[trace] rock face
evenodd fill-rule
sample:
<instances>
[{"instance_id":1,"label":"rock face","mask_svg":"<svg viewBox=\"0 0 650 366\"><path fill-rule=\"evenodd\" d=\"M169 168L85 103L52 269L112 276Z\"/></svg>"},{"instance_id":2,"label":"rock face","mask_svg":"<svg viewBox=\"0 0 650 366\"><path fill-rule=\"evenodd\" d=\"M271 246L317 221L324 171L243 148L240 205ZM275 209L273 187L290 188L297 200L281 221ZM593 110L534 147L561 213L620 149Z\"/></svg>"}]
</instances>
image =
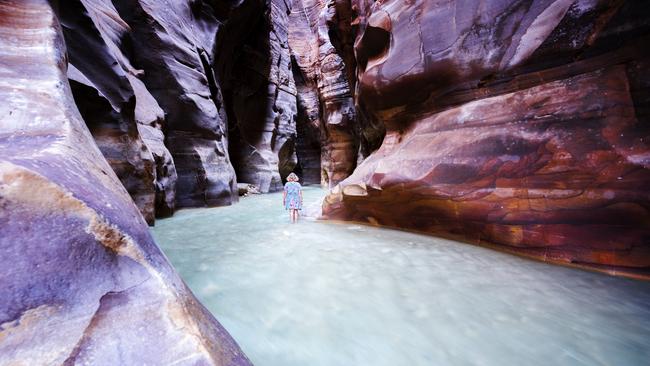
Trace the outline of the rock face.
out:
<instances>
[{"instance_id":1,"label":"rock face","mask_svg":"<svg viewBox=\"0 0 650 366\"><path fill-rule=\"evenodd\" d=\"M264 193L282 189L282 181L296 166L295 148L296 128L296 89L292 73L287 34L287 23L292 1L274 0L267 2L257 19L249 19L246 23L240 21L236 24L247 24L251 29L247 36L237 42L236 37L242 30L230 28L224 32L223 40L232 45L230 52L231 57L220 59L220 76L229 109L229 151L239 181L255 185Z\"/></svg>"},{"instance_id":2,"label":"rock face","mask_svg":"<svg viewBox=\"0 0 650 366\"><path fill-rule=\"evenodd\" d=\"M156 217L167 217L173 215L176 205L176 185L177 177L176 168L171 154L165 145L164 136L162 129L165 120L164 113L156 101L146 88L140 79L129 76L136 97L135 116L138 130L143 141L151 153L155 163L155 211Z\"/></svg>"},{"instance_id":3,"label":"rock face","mask_svg":"<svg viewBox=\"0 0 650 366\"><path fill-rule=\"evenodd\" d=\"M155 244L139 211L96 145L77 108L68 81L71 74L90 95L83 100L108 116L97 123L107 123L106 137L112 132L132 134L133 130L121 131L122 126L131 127L130 121L115 116L126 110L132 92L123 78L118 85L113 73L103 81L67 72L66 50L58 18L46 0L0 1L0 97L5 103L0 104L0 258L3 270L0 276L0 364L86 364L99 362L109 364L166 364L249 365L248 361L222 327L198 302L176 274ZM124 86L124 96L113 100L108 91L119 85ZM98 37L91 42L101 50L104 46Z\"/></svg>"},{"instance_id":4,"label":"rock face","mask_svg":"<svg viewBox=\"0 0 650 366\"><path fill-rule=\"evenodd\" d=\"M328 217L413 229L439 235L451 235L476 243L483 243L548 261L583 264L615 270L647 273L650 269L650 157L648 119L650 84L649 54L645 45L650 33L650 7L643 2L567 1L464 1L439 2L359 1L354 4L360 18L355 50L358 63L357 104L370 121L381 121L388 130L380 149L370 156L325 200L324 211Z\"/></svg>"},{"instance_id":5,"label":"rock face","mask_svg":"<svg viewBox=\"0 0 650 366\"><path fill-rule=\"evenodd\" d=\"M165 2L145 0L135 1L115 0L114 4L120 15L131 28L130 39L134 61L143 71L142 81L166 114L164 128L166 145L172 154L178 178L176 185L176 204L180 207L226 205L237 201L236 177L228 155L227 130L227 119L220 88L212 67L215 57L217 33L221 23L217 18L228 14L231 9L220 1L213 5L224 8L215 8L205 1L181 1Z\"/></svg>"},{"instance_id":6,"label":"rock face","mask_svg":"<svg viewBox=\"0 0 650 366\"><path fill-rule=\"evenodd\" d=\"M287 23L291 2L252 0L237 2L177 1L172 3L144 0L135 1L74 0L61 7L60 16L70 59L69 76L76 104L101 150L149 223L153 225L154 217L170 216L177 207L228 205L237 201L236 173L241 181L254 184L266 192L281 189L282 179L296 166L296 88L294 83L288 46ZM236 175L229 155L235 159Z\"/></svg>"},{"instance_id":7,"label":"rock face","mask_svg":"<svg viewBox=\"0 0 650 366\"><path fill-rule=\"evenodd\" d=\"M67 2L59 11L70 62L68 74L76 104L100 149L148 222L153 223L155 215L154 211L155 191L155 163L152 155L140 136L135 118L136 98L129 76L135 72L120 48L128 27L119 17L110 3L97 0L74 1Z\"/></svg>"},{"instance_id":8,"label":"rock face","mask_svg":"<svg viewBox=\"0 0 650 366\"><path fill-rule=\"evenodd\" d=\"M350 45L351 9L349 1L318 0L302 0L294 2L290 19L289 42L295 62L299 94L298 102L300 119L298 123L307 136L300 144L305 155L305 170L313 169L314 160L309 147L314 145L309 136L318 125L321 150L320 164L321 168L321 184L325 187L332 187L350 175L356 166L358 151L357 139L355 135L356 114L351 86L354 71Z\"/></svg>"}]
</instances>

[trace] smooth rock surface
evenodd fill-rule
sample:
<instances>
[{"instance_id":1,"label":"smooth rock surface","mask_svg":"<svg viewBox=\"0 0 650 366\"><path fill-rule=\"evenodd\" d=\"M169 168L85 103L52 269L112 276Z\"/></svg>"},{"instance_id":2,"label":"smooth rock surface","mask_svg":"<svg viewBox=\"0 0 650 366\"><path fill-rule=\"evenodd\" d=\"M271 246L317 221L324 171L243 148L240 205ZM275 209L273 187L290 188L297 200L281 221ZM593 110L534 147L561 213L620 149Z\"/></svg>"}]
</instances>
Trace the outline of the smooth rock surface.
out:
<instances>
[{"instance_id":1,"label":"smooth rock surface","mask_svg":"<svg viewBox=\"0 0 650 366\"><path fill-rule=\"evenodd\" d=\"M486 244L548 261L589 265L617 273L647 276L650 272L650 157L648 121L648 65L647 38L650 28L650 6L641 2L536 1L444 2L358 1L359 31L355 48L359 64L357 98L364 111L384 123L388 131L380 149L370 156L327 198L323 208L328 217L418 230L438 235L449 235L475 243Z\"/></svg>"},{"instance_id":2,"label":"smooth rock surface","mask_svg":"<svg viewBox=\"0 0 650 366\"><path fill-rule=\"evenodd\" d=\"M66 49L58 19L49 2L42 0L0 1L0 97L4 102L0 106L0 267L0 363L13 365L158 364L248 365L249 361L232 339L214 318L193 296L155 244L139 211L96 145L76 106L68 83Z\"/></svg>"},{"instance_id":3,"label":"smooth rock surface","mask_svg":"<svg viewBox=\"0 0 650 366\"><path fill-rule=\"evenodd\" d=\"M358 146L355 134L356 113L351 86L353 69L349 42L344 42L350 34L341 32L340 27L350 27L350 3L345 1L319 0L299 0L294 2L289 25L289 43L297 70L293 71L297 76L299 95L298 101L301 130L308 131L316 126L319 130L321 151L320 163L321 169L321 184L325 187L332 187L350 175L356 166L358 151ZM305 149L306 157L306 169L312 169L310 161L316 160L310 155L309 149ZM302 145L306 147L313 143L307 137Z\"/></svg>"},{"instance_id":4,"label":"smooth rock surface","mask_svg":"<svg viewBox=\"0 0 650 366\"><path fill-rule=\"evenodd\" d=\"M224 63L221 79L229 108L229 149L238 180L254 184L264 193L281 190L284 178L292 172L297 162L295 154L296 126L296 96L297 92L293 77L287 36L288 18L292 1L275 0L266 2L264 10L259 12L259 17L248 20L250 29L226 60L220 61ZM235 32L225 32L223 40L233 44L236 33L243 34L239 30Z\"/></svg>"},{"instance_id":5,"label":"smooth rock surface","mask_svg":"<svg viewBox=\"0 0 650 366\"><path fill-rule=\"evenodd\" d=\"M114 4L119 14L131 29L130 38L134 61L143 71L142 81L165 114L165 142L173 158L177 175L175 198L177 207L227 205L237 201L236 177L228 155L227 130L227 118L220 87L218 83L212 66L217 55L217 33L222 22L217 18L226 17L231 10L230 5L219 2L160 1L142 0L137 1L115 0ZM242 6L251 1L245 1L231 6Z\"/></svg>"},{"instance_id":6,"label":"smooth rock surface","mask_svg":"<svg viewBox=\"0 0 650 366\"><path fill-rule=\"evenodd\" d=\"M101 151L133 199L148 223L153 224L155 217L155 163L152 154L140 136L135 117L136 97L128 74L136 74L128 59L121 51L123 41L129 30L128 25L122 21L110 2L97 0L72 0L60 9L59 14L70 61L68 74L76 104Z\"/></svg>"}]
</instances>

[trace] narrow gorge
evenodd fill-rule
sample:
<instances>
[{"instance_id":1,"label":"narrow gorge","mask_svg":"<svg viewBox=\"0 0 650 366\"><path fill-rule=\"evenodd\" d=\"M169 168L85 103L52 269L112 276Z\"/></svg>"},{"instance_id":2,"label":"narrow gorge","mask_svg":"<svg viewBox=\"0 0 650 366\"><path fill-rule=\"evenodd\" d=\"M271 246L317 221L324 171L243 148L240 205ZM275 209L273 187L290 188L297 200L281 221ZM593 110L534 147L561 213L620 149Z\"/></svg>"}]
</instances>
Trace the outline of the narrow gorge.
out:
<instances>
[{"instance_id":1,"label":"narrow gorge","mask_svg":"<svg viewBox=\"0 0 650 366\"><path fill-rule=\"evenodd\" d=\"M182 209L223 207L236 213L242 192L281 193L288 174L295 172L304 184L323 188L313 219L405 230L487 248L539 261L647 281L650 277L650 49L650 2L639 0L37 0L0 0L0 266L0 365L138 364L243 365L253 364L237 342L188 287L150 232L159 220L170 220ZM253 216L240 220L272 225ZM336 234L313 227L323 237ZM512 272L524 277L526 265ZM263 215L247 205L250 215ZM650 355L647 345L635 348Z\"/></svg>"}]
</instances>

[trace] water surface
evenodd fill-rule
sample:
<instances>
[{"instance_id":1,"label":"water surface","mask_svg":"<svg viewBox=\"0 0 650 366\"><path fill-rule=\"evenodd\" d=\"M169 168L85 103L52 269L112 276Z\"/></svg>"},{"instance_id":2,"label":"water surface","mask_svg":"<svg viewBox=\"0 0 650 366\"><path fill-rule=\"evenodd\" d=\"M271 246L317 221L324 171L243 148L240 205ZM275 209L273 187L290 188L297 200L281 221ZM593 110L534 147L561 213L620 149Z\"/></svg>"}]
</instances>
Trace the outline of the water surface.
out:
<instances>
[{"instance_id":1,"label":"water surface","mask_svg":"<svg viewBox=\"0 0 650 366\"><path fill-rule=\"evenodd\" d=\"M243 198L237 205L221 208L182 210L170 219L158 220L152 230L156 240L198 298L207 306L232 335L256 366L365 365L611 365L650 365L650 283L620 278L536 262L474 246L417 234L350 224L337 224L306 219L292 225L281 203L281 193ZM318 189L307 188L305 192L306 210L313 215L324 192Z\"/></svg>"}]
</instances>

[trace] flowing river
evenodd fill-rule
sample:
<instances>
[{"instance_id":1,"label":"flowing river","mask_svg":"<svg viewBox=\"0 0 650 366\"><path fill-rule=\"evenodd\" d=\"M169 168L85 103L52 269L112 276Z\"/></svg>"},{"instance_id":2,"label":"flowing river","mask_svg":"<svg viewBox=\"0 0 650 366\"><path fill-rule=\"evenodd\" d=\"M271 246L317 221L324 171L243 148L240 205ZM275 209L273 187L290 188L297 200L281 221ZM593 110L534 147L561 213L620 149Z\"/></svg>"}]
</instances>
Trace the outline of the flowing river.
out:
<instances>
[{"instance_id":1,"label":"flowing river","mask_svg":"<svg viewBox=\"0 0 650 366\"><path fill-rule=\"evenodd\" d=\"M423 365L591 365L634 366L650 364L650 282L637 281L532 261L474 246L417 234L358 225L318 221L308 217L293 225L281 205L281 193L242 198L234 207L180 210L174 217L157 221L152 231L157 242L196 295L228 330L256 366L373 365L408 366ZM306 213L314 217L324 193L321 189L306 187L305 192Z\"/></svg>"}]
</instances>

